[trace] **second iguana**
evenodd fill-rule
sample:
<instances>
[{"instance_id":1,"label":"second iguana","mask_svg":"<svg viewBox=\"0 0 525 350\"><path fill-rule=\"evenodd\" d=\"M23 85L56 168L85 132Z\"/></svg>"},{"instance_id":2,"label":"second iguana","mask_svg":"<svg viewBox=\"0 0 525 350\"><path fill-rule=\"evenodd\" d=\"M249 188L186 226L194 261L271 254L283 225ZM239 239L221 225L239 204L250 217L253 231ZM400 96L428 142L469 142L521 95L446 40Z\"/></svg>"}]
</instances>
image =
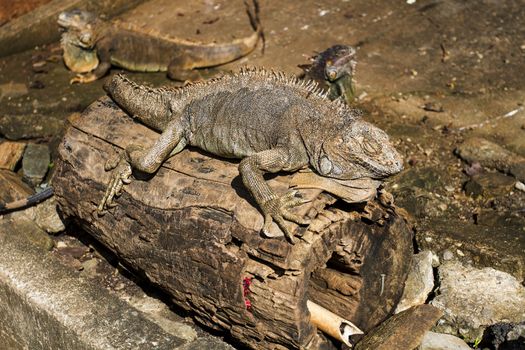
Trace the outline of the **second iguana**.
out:
<instances>
[{"instance_id":1,"label":"second iguana","mask_svg":"<svg viewBox=\"0 0 525 350\"><path fill-rule=\"evenodd\" d=\"M328 97L332 100L342 98L347 104L351 105L355 97L354 80L357 62L356 61L356 49L348 45L334 45L311 58L311 64L299 65L304 72L304 79L308 79L313 80L318 83L320 87L328 93Z\"/></svg>"},{"instance_id":2,"label":"second iguana","mask_svg":"<svg viewBox=\"0 0 525 350\"><path fill-rule=\"evenodd\" d=\"M271 72L261 69L244 69L239 73L189 85L183 88L151 88L138 85L119 74L105 84L105 88L114 101L132 116L146 125L162 133L153 146L147 149L139 145L130 145L123 156L108 163L106 169L115 169L105 195L98 208L102 212L113 205L113 200L130 180L132 169L151 174L158 170L164 161L189 145L222 157L242 159L238 167L244 184L254 197L264 216L264 231L269 232L270 226L274 220L291 243L294 239L286 224L284 219L303 224L308 222L288 210L302 203L302 199L295 197L294 190L278 197L263 178L264 173L291 172L309 166L322 176L345 180L364 178L382 179L399 172L402 168L402 159L390 142L385 132L361 119L360 112L339 100L331 101L322 93L314 82L302 81L278 72Z\"/></svg>"},{"instance_id":3,"label":"second iguana","mask_svg":"<svg viewBox=\"0 0 525 350\"><path fill-rule=\"evenodd\" d=\"M195 69L216 66L236 60L252 52L260 39L264 40L263 30L259 18L259 6L257 1L253 0L253 9L245 2L248 16L254 32L248 37L236 39L229 43L199 43L165 36L158 33L146 32L142 29L102 20L92 13L86 11L74 10L60 13L58 23L64 32L62 36L62 44L65 65L72 71L79 74L70 81L73 83L86 83L94 81L102 77L108 72L112 65L132 71L149 72L161 72L166 71L169 78L180 81L196 80L201 77Z\"/></svg>"}]
</instances>

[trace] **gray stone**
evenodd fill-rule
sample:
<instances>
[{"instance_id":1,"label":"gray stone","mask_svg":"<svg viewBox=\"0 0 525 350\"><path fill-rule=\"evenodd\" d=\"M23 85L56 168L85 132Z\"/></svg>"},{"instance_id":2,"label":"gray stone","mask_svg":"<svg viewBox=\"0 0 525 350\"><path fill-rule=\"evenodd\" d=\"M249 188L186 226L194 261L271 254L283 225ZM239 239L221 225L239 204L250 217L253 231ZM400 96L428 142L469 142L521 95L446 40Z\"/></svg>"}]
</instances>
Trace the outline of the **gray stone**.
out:
<instances>
[{"instance_id":1,"label":"gray stone","mask_svg":"<svg viewBox=\"0 0 525 350\"><path fill-rule=\"evenodd\" d=\"M204 350L202 349L211 350L234 350L233 347L215 338L209 337L203 337L181 347L181 350Z\"/></svg>"},{"instance_id":2,"label":"gray stone","mask_svg":"<svg viewBox=\"0 0 525 350\"><path fill-rule=\"evenodd\" d=\"M433 254L429 251L423 251L415 255L414 255L409 273L406 280L403 294L401 299L396 308L395 313L398 313L416 305L424 304L429 294L432 290L434 286L434 279L432 263L433 259Z\"/></svg>"},{"instance_id":3,"label":"gray stone","mask_svg":"<svg viewBox=\"0 0 525 350\"><path fill-rule=\"evenodd\" d=\"M129 304L141 311L142 311L147 318L161 327L162 329L171 334L175 334L180 338L188 342L196 341L197 337L197 333L195 329L189 325L181 322L174 317L173 314L167 305L154 298L144 295L138 296L140 297L133 296L128 300Z\"/></svg>"},{"instance_id":4,"label":"gray stone","mask_svg":"<svg viewBox=\"0 0 525 350\"><path fill-rule=\"evenodd\" d=\"M167 331L147 318L144 314L91 280L79 278L71 269L64 266L53 254L42 254L41 250L37 249L19 233L26 228L8 220L2 220L0 224L0 343L13 350L24 349L73 349L77 350L136 349L179 349L189 341Z\"/></svg>"},{"instance_id":5,"label":"gray stone","mask_svg":"<svg viewBox=\"0 0 525 350\"><path fill-rule=\"evenodd\" d=\"M477 269L470 266L465 266L456 261L447 261L439 267L440 286L438 295L430 303L444 311L444 315L435 329L443 333L458 334L468 341L472 342L481 337L485 328L495 323L504 321L509 322L519 322L525 319L525 287L514 277L506 273L490 268Z\"/></svg>"},{"instance_id":6,"label":"gray stone","mask_svg":"<svg viewBox=\"0 0 525 350\"><path fill-rule=\"evenodd\" d=\"M454 258L454 254L448 249L444 250L442 254L443 258L444 261L448 261L453 259Z\"/></svg>"},{"instance_id":7,"label":"gray stone","mask_svg":"<svg viewBox=\"0 0 525 350\"><path fill-rule=\"evenodd\" d=\"M45 201L35 206L33 210L27 209L28 213L37 225L46 232L51 234L55 234L61 232L65 230L65 226L57 212L56 206L56 202L54 198L50 198Z\"/></svg>"},{"instance_id":8,"label":"gray stone","mask_svg":"<svg viewBox=\"0 0 525 350\"><path fill-rule=\"evenodd\" d=\"M471 348L461 339L452 335L432 332L427 332L418 350L470 350Z\"/></svg>"},{"instance_id":9,"label":"gray stone","mask_svg":"<svg viewBox=\"0 0 525 350\"><path fill-rule=\"evenodd\" d=\"M470 164L478 162L480 164L485 167L496 169L502 172L511 174L520 180L525 180L525 158L517 154L507 150L501 146L495 143L479 137L473 137L466 140L456 149L456 153L464 160Z\"/></svg>"},{"instance_id":10,"label":"gray stone","mask_svg":"<svg viewBox=\"0 0 525 350\"><path fill-rule=\"evenodd\" d=\"M50 156L49 149L47 145L35 144L28 144L26 147L23 158L22 163L23 174L24 178L34 186L40 184L47 173L49 168L50 160Z\"/></svg>"}]
</instances>

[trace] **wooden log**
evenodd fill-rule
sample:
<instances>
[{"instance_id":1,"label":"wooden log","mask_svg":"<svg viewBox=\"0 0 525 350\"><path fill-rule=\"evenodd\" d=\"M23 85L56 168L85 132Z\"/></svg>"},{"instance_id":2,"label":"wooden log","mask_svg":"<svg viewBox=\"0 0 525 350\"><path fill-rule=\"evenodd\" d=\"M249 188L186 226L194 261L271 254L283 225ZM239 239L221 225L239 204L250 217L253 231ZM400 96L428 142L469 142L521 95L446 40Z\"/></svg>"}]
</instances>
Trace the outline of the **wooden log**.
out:
<instances>
[{"instance_id":1,"label":"wooden log","mask_svg":"<svg viewBox=\"0 0 525 350\"><path fill-rule=\"evenodd\" d=\"M194 149L187 149L167 161L155 175L146 181L135 180L124 188L123 194L115 201L119 204L100 217L95 211L111 174L104 171L104 162L131 143L151 144L159 135L130 119L109 98L102 98L87 108L82 115L73 118L59 149L59 156L52 181L58 202L64 214L75 219L83 228L118 255L123 263L161 288L181 307L192 312L195 318L206 326L229 331L234 338L254 349L320 348L324 338L311 322L307 306L308 299L352 322L365 331L380 323L391 313L401 295L412 251L412 232L405 219L393 209L373 200L367 204L349 205L318 189L300 190L303 196L312 200L298 209L313 219L309 227L295 227L299 242L292 246L282 237L262 237L263 218L239 178L236 162L212 157ZM287 190L293 175L280 174L269 179L269 185L281 194Z\"/></svg>"}]
</instances>

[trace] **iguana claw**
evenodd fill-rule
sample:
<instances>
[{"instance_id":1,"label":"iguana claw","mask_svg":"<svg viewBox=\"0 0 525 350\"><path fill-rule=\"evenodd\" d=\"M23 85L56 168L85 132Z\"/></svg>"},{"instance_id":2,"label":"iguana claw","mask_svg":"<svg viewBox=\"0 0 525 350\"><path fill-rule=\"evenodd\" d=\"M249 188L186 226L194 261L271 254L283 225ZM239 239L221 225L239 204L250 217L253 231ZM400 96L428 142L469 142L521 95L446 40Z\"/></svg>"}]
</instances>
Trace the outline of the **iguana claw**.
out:
<instances>
[{"instance_id":1,"label":"iguana claw","mask_svg":"<svg viewBox=\"0 0 525 350\"><path fill-rule=\"evenodd\" d=\"M122 193L122 189L125 184L129 184L131 181L132 169L130 164L124 159L120 157L120 161L115 166L112 160L108 161L105 166L106 172L114 168L112 175L104 196L99 205L97 209L98 213L103 213L106 209L111 208L117 206L113 201L114 198L120 196Z\"/></svg>"},{"instance_id":2,"label":"iguana claw","mask_svg":"<svg viewBox=\"0 0 525 350\"><path fill-rule=\"evenodd\" d=\"M275 197L265 202L260 206L264 214L264 222L263 233L269 233L272 222L274 220L284 234L286 239L292 244L296 243L293 235L288 228L284 219L297 223L301 225L305 225L309 223L309 220L304 219L299 216L288 211L288 209L298 206L309 201L296 197L297 191L289 191L281 197Z\"/></svg>"},{"instance_id":3,"label":"iguana claw","mask_svg":"<svg viewBox=\"0 0 525 350\"><path fill-rule=\"evenodd\" d=\"M87 83L95 81L97 79L95 75L91 73L86 73L88 74L77 74L75 77L70 80L70 84L81 83Z\"/></svg>"}]
</instances>

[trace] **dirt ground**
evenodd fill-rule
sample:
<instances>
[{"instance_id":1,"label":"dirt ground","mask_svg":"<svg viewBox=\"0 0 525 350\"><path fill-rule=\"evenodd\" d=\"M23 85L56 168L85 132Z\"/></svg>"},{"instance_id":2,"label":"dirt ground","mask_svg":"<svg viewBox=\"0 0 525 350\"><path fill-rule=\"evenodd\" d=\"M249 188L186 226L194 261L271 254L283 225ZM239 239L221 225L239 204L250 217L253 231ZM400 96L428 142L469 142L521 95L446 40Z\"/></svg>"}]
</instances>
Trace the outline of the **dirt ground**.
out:
<instances>
[{"instance_id":1,"label":"dirt ground","mask_svg":"<svg viewBox=\"0 0 525 350\"><path fill-rule=\"evenodd\" d=\"M51 0L25 0L22 2L17 2L10 0L0 0L0 26L15 18L16 18L36 8L49 2Z\"/></svg>"},{"instance_id":2,"label":"dirt ground","mask_svg":"<svg viewBox=\"0 0 525 350\"><path fill-rule=\"evenodd\" d=\"M468 166L454 152L464 140L474 136L486 138L514 153L517 161L525 156L525 25L525 3L521 1L500 1L424 0L409 4L404 1L367 0L279 1L261 0L261 20L265 29L266 43L264 54L259 49L243 59L209 71L235 70L243 65L262 66L295 74L302 72L297 65L308 63L308 57L335 44L349 44L357 47L357 105L368 112L366 117L387 131L405 157L405 171L388 182L387 188L394 193L397 202L415 218L418 248L429 248L441 253L449 249L460 257L480 266L492 266L511 273L521 281L525 279L525 192L515 188L516 180L513 176L486 167L473 177ZM4 131L35 125L42 131L25 136L34 141L56 144L66 116L73 112L81 111L96 98L103 95L102 80L88 85L71 85L67 82L74 76L62 64L57 43L0 59L0 84L15 82L26 84L28 92L21 97L0 98L0 129L4 137L12 138ZM241 1L202 0L198 1L150 0L124 14L122 20L174 36L206 42L222 42L250 34L250 26ZM171 84L163 74L128 73L133 79L154 85ZM479 190L469 190L473 181Z\"/></svg>"}]
</instances>

